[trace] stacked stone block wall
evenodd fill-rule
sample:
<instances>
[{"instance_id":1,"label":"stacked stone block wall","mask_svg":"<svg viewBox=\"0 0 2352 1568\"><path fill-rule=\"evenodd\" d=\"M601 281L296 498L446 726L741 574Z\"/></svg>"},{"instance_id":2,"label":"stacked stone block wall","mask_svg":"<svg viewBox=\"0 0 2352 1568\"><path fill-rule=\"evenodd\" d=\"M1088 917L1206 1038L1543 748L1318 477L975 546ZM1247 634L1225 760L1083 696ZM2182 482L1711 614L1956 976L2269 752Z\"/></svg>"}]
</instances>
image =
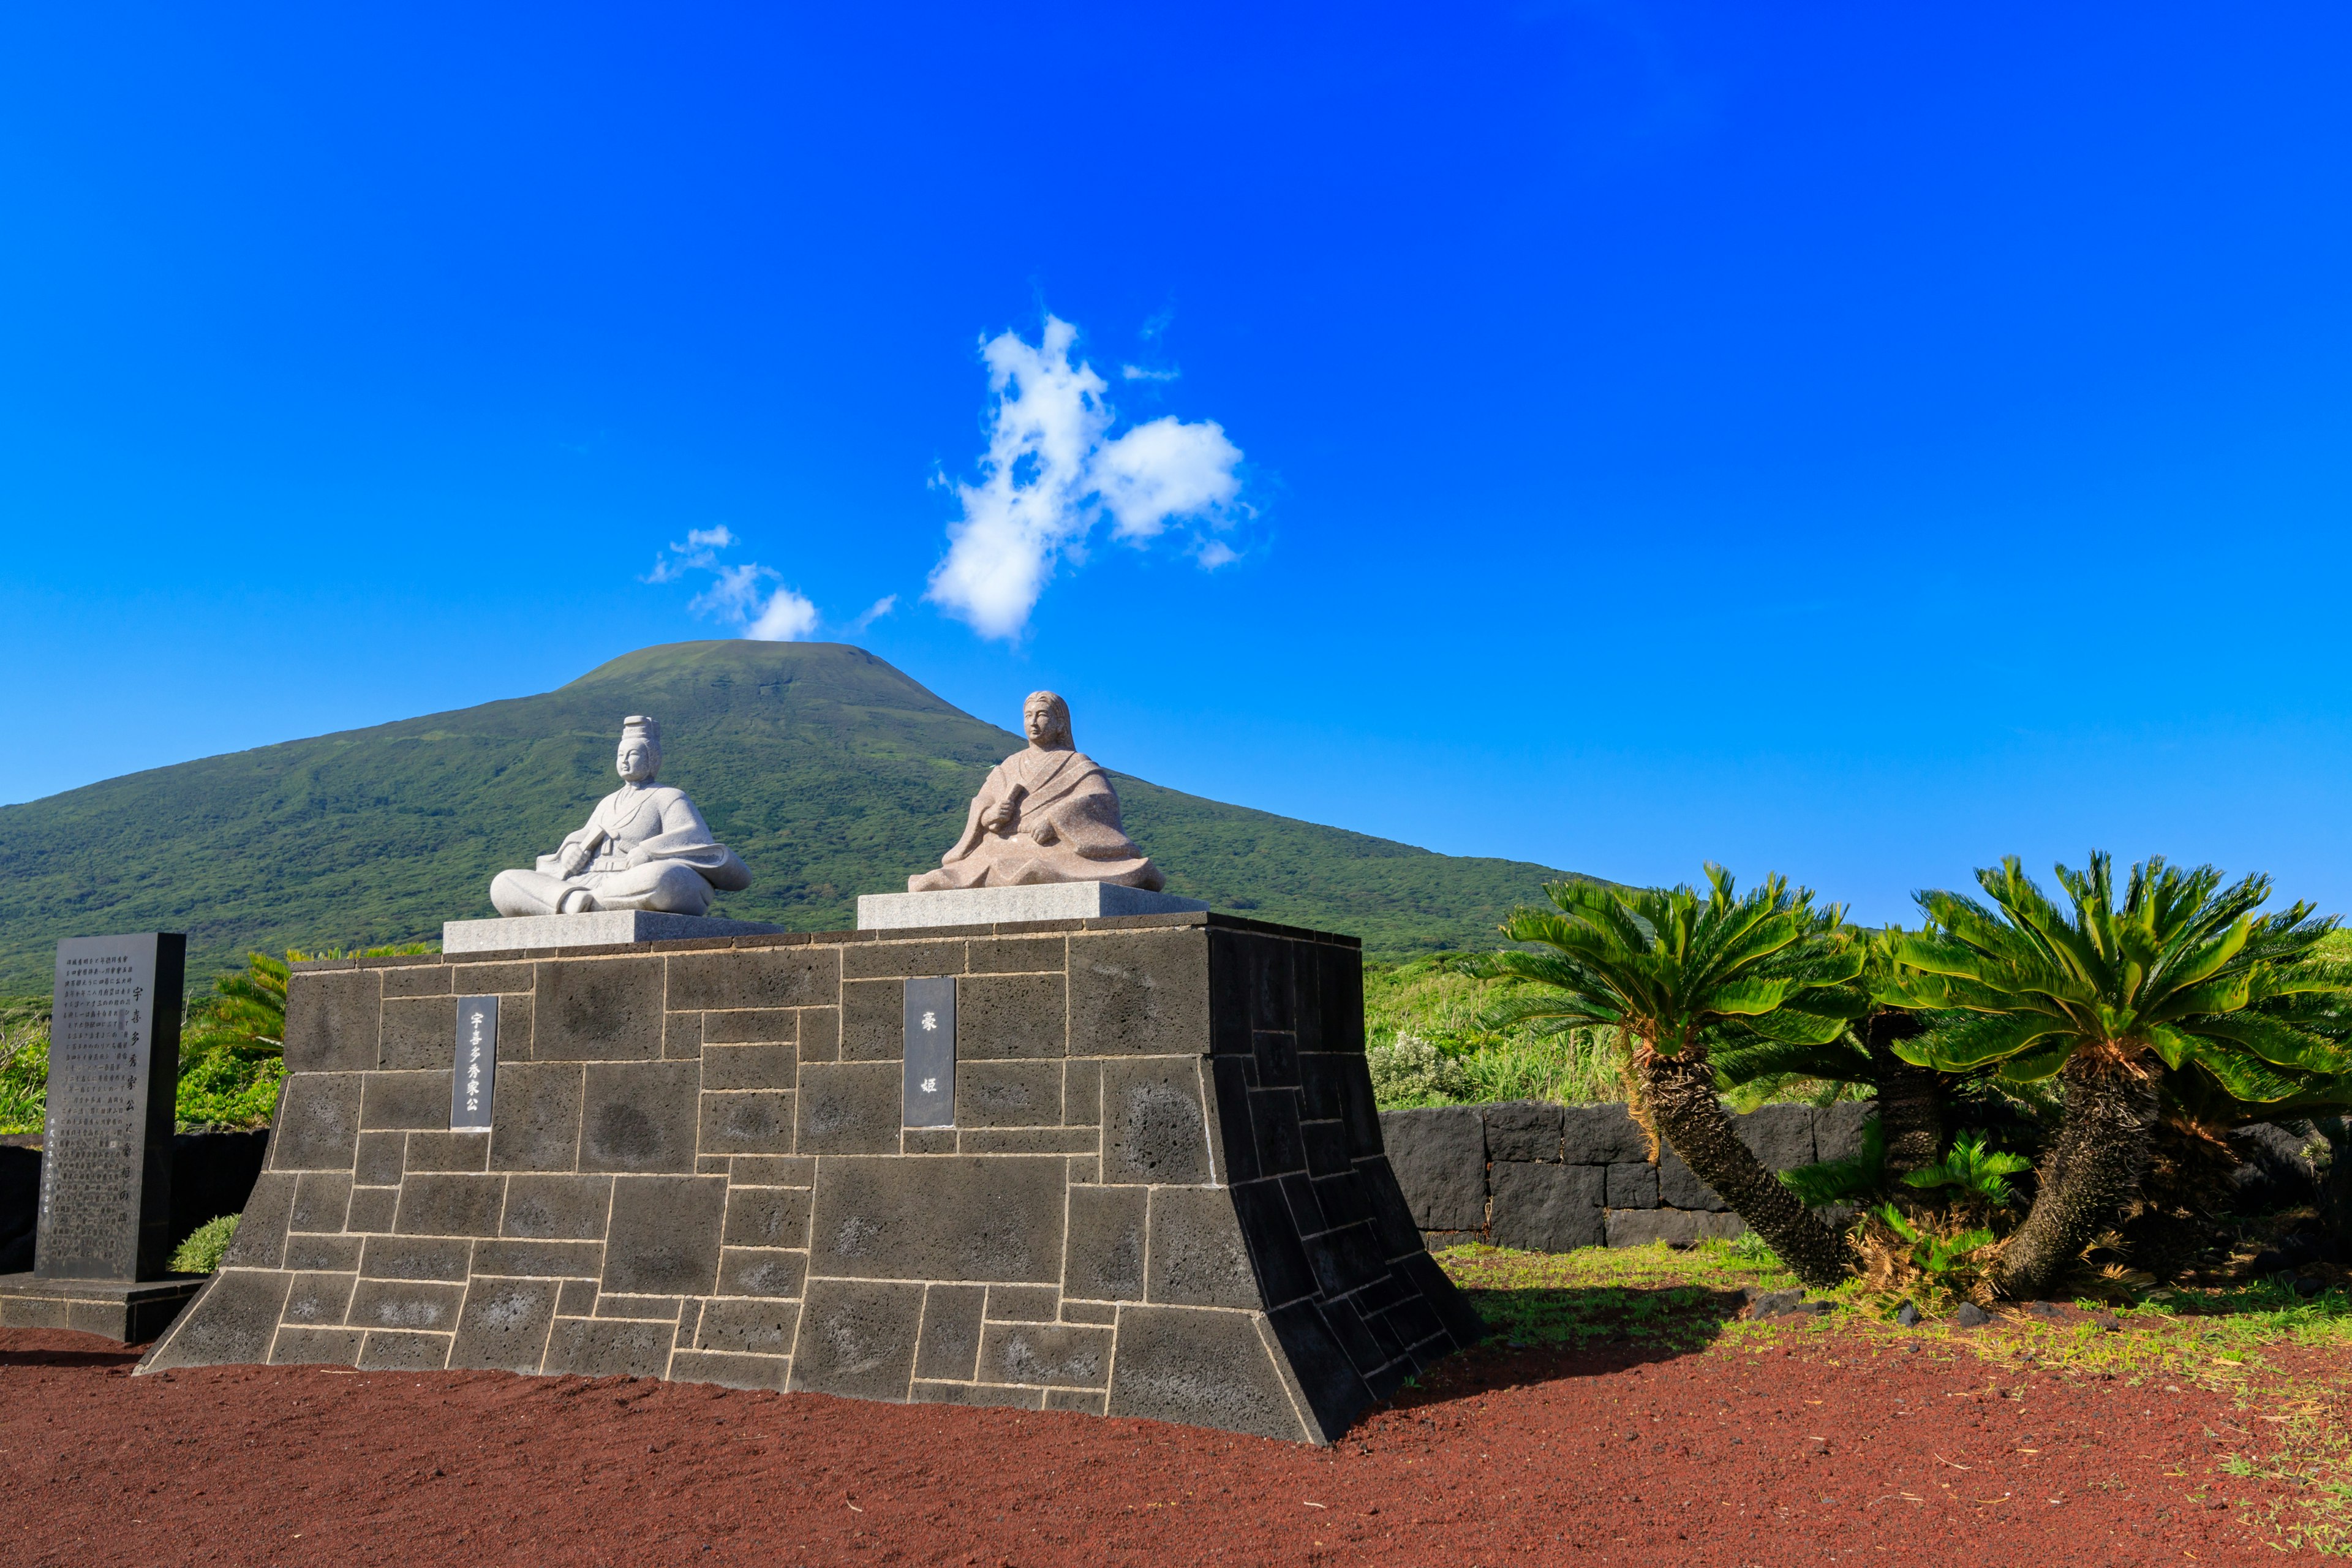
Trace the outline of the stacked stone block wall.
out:
<instances>
[{"instance_id":1,"label":"stacked stone block wall","mask_svg":"<svg viewBox=\"0 0 2352 1568\"><path fill-rule=\"evenodd\" d=\"M264 1172L221 1274L144 1365L314 1362L383 1370L457 1367L700 1379L750 1387L1149 1416L1321 1441L1481 1327L1431 1259L1385 1159L1362 1052L1360 954L1352 941L1194 914L963 931L756 937L558 954L457 955L303 967L289 989L287 1083ZM901 1126L905 981L957 977L955 1126ZM458 996L501 998L492 1131L447 1129Z\"/></svg>"},{"instance_id":2,"label":"stacked stone block wall","mask_svg":"<svg viewBox=\"0 0 2352 1568\"><path fill-rule=\"evenodd\" d=\"M1564 1251L1585 1246L1627 1246L1738 1237L1746 1227L1669 1148L1654 1163L1642 1131L1623 1105L1562 1106L1536 1100L1389 1111L1381 1114L1383 1142L1413 1218L1432 1247L1473 1240L1528 1250ZM1874 1102L1843 1102L1825 1108L1777 1104L1733 1118L1743 1141L1769 1169L1779 1171L1857 1154Z\"/></svg>"}]
</instances>

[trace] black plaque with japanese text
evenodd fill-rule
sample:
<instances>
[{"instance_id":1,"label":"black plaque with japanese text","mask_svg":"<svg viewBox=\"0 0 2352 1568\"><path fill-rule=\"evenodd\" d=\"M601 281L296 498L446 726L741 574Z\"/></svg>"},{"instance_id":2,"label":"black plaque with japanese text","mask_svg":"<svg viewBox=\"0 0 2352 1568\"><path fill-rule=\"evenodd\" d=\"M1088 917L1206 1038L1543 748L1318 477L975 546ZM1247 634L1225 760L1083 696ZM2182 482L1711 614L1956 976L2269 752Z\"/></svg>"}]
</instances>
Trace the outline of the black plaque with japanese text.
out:
<instances>
[{"instance_id":1,"label":"black plaque with japanese text","mask_svg":"<svg viewBox=\"0 0 2352 1568\"><path fill-rule=\"evenodd\" d=\"M181 933L144 933L63 940L57 955L34 1274L44 1279L133 1281L164 1277L172 1247L170 1185L185 941Z\"/></svg>"},{"instance_id":2,"label":"black plaque with japanese text","mask_svg":"<svg viewBox=\"0 0 2352 1568\"><path fill-rule=\"evenodd\" d=\"M488 1131L491 1127L497 1047L499 996L461 996L458 1002L450 1125L452 1131Z\"/></svg>"},{"instance_id":3,"label":"black plaque with japanese text","mask_svg":"<svg viewBox=\"0 0 2352 1568\"><path fill-rule=\"evenodd\" d=\"M906 1127L950 1127L954 1123L955 1076L956 980L952 977L911 978L905 982L903 1122Z\"/></svg>"}]
</instances>

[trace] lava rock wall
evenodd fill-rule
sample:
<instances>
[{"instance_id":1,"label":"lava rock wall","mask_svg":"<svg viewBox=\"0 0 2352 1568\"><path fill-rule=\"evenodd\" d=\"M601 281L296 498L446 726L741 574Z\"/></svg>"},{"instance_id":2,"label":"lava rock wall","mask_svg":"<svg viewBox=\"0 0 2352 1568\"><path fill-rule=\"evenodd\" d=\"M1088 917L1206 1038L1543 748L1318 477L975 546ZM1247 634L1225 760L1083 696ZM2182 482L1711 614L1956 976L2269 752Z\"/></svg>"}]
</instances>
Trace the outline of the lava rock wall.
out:
<instances>
[{"instance_id":1,"label":"lava rock wall","mask_svg":"<svg viewBox=\"0 0 2352 1568\"><path fill-rule=\"evenodd\" d=\"M935 931L778 935L554 953L432 955L300 966L289 989L287 1082L263 1173L223 1268L142 1369L242 1362L658 1376L882 1399L998 1405L1154 1417L1297 1440L1327 1441L1416 1372L1484 1331L1430 1257L1385 1157L1362 1051L1360 954L1353 940L1198 913ZM906 981L955 976L955 1126L901 1125ZM492 1130L449 1130L457 997L500 997Z\"/></svg>"},{"instance_id":2,"label":"lava rock wall","mask_svg":"<svg viewBox=\"0 0 2352 1568\"><path fill-rule=\"evenodd\" d=\"M1585 1246L1626 1246L1737 1237L1746 1226L1668 1148L1652 1164L1642 1131L1622 1104L1573 1106L1518 1101L1391 1111L1381 1114L1383 1143L1414 1219L1433 1247L1474 1240L1529 1250L1564 1251ZM1742 1139L1769 1170L1779 1171L1859 1153L1864 1122L1875 1115L1875 1102L1844 1102L1825 1108L1775 1104L1732 1119Z\"/></svg>"}]
</instances>

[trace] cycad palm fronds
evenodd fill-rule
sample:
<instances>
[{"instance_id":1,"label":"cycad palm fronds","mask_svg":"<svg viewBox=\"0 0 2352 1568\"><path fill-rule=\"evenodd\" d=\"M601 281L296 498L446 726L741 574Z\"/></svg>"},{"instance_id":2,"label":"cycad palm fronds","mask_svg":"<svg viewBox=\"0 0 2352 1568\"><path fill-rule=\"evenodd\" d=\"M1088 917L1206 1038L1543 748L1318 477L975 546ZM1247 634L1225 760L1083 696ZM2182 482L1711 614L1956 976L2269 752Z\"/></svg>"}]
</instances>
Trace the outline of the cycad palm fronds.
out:
<instances>
[{"instance_id":1,"label":"cycad palm fronds","mask_svg":"<svg viewBox=\"0 0 2352 1568\"><path fill-rule=\"evenodd\" d=\"M1488 966L1540 988L1496 1009L1504 1022L1614 1026L1626 1032L1640 1107L1685 1162L1809 1284L1825 1287L1844 1274L1838 1240L1739 1142L1717 1095L1710 1049L1818 1048L1836 1042L1866 1001L1852 987L1863 960L1843 931L1838 909L1815 910L1810 894L1774 876L1743 895L1721 867L1707 866L1707 889L1640 889L1564 882L1546 888L1556 909L1518 910L1503 927L1508 938L1540 949L1496 953Z\"/></svg>"}]
</instances>

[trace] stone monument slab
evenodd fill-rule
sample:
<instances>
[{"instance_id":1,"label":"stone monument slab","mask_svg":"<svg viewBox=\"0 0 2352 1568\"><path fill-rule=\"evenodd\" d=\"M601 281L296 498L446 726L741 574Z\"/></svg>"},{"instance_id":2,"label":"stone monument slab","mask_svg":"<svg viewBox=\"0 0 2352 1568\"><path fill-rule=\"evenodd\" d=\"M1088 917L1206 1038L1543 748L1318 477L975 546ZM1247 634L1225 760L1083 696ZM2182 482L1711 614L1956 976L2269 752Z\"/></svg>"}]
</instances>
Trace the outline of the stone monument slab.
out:
<instances>
[{"instance_id":1,"label":"stone monument slab","mask_svg":"<svg viewBox=\"0 0 2352 1568\"><path fill-rule=\"evenodd\" d=\"M1107 882L1084 881L859 896L857 926L858 930L898 930L1206 911L1211 907L1204 901Z\"/></svg>"},{"instance_id":2,"label":"stone monument slab","mask_svg":"<svg viewBox=\"0 0 2352 1568\"><path fill-rule=\"evenodd\" d=\"M770 923L641 910L606 910L587 913L454 921L444 923L443 948L446 952L544 951L614 946L643 942L708 939L779 933L788 928Z\"/></svg>"}]
</instances>

